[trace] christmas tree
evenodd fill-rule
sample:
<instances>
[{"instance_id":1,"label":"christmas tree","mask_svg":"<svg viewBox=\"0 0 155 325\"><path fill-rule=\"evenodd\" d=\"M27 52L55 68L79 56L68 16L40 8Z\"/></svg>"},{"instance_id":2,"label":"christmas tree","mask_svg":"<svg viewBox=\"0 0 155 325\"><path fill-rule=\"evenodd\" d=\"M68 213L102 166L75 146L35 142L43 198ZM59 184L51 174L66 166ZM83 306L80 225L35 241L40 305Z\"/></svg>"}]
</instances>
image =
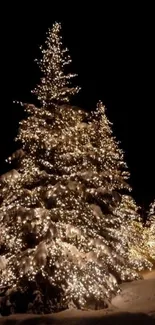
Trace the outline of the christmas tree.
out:
<instances>
[{"instance_id":1,"label":"christmas tree","mask_svg":"<svg viewBox=\"0 0 155 325\"><path fill-rule=\"evenodd\" d=\"M120 233L121 231L122 248L126 242L127 246L130 267L136 270L142 270L145 268L151 268L152 264L148 260L146 249L144 249L145 243L145 237L143 233L143 227L142 220L140 216L139 209L130 194L132 188L128 185L127 181L130 175L128 171L126 163L124 162L123 151L119 149L119 144L113 136L111 126L112 125L107 118L104 106L100 100L97 106L97 110L93 114L93 123L96 126L93 133L93 125L91 128L91 133L95 136L93 144L97 149L98 155L98 162L100 165L100 170L104 170L104 176L107 176L109 189L107 192L108 195L110 189L112 194L111 198L112 202L116 201L118 203L112 213L113 216L111 221L113 242L115 235L118 241L118 246L120 246ZM120 224L118 232L113 230ZM106 188L104 188L104 194L106 194ZM106 203L106 208L108 205L108 200ZM101 190L103 195L103 187ZM95 123L95 116L97 121ZM120 255L123 254L119 252Z\"/></svg>"},{"instance_id":2,"label":"christmas tree","mask_svg":"<svg viewBox=\"0 0 155 325\"><path fill-rule=\"evenodd\" d=\"M21 121L17 139L22 145L22 149L18 150L9 160L18 159L18 169L6 174L1 177L0 240L0 269L1 277L0 288L2 292L6 292L1 309L5 310L6 306L10 305L10 312L26 312L51 312L74 306L78 308L99 308L104 306L119 289L119 282L139 278L137 271L150 264L138 252L136 257L132 261L130 251L132 246L137 247L138 241L136 236L135 241L131 240L130 230L138 216L136 205L130 195L130 188L127 182L129 175L127 168L123 160L123 154L116 140L112 135L111 126L106 116L104 105L100 101L95 111L90 114L76 107L69 105L70 96L78 92L79 87L70 87L69 81L74 75L65 75L65 66L71 61L67 55L67 50L63 50L60 34L61 25L56 23L47 35L46 48L42 50L43 57L39 64L44 77L34 91L41 104L40 108L33 105L23 104L24 108L28 115L27 119Z\"/></svg>"},{"instance_id":3,"label":"christmas tree","mask_svg":"<svg viewBox=\"0 0 155 325\"><path fill-rule=\"evenodd\" d=\"M149 211L147 221L147 226L144 231L145 235L147 235L147 240L148 252L149 256L154 263L155 261L155 200L150 204Z\"/></svg>"}]
</instances>

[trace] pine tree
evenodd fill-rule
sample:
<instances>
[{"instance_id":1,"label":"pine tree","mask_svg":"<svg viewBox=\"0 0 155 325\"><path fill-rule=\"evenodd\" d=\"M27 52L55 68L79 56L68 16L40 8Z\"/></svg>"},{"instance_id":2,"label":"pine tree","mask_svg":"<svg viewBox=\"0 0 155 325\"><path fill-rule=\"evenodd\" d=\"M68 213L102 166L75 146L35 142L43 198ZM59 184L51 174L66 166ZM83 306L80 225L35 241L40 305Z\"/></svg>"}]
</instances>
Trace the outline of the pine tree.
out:
<instances>
[{"instance_id":1,"label":"pine tree","mask_svg":"<svg viewBox=\"0 0 155 325\"><path fill-rule=\"evenodd\" d=\"M93 136L93 143L96 147L96 151L98 154L98 162L101 170L104 170L104 175L108 179L109 189L112 195L111 198L111 202L118 202L112 213L111 227L110 231L112 232L113 241L116 243L117 239L119 248L122 241L120 254L118 255L122 256L123 246L127 247L130 268L141 271L146 268L151 270L152 264L148 261L147 250L143 248L145 247L145 239L143 232L143 227L138 208L130 193L132 189L127 182L130 176L126 163L124 161L124 156L123 152L119 147L119 143L113 135L111 126L112 126L107 117L105 107L100 100L96 110L93 114L93 124L95 125L94 132L90 129ZM129 278L131 275L131 270L129 270ZM106 194L106 188L104 188L104 194ZM118 232L113 230L116 229L117 224ZM100 173L97 174L100 178ZM103 187L102 192L103 194Z\"/></svg>"},{"instance_id":2,"label":"pine tree","mask_svg":"<svg viewBox=\"0 0 155 325\"><path fill-rule=\"evenodd\" d=\"M148 253L150 258L154 261L155 261L155 200L150 204L149 211L147 221L147 226L144 231L145 235L147 235L147 239Z\"/></svg>"},{"instance_id":3,"label":"pine tree","mask_svg":"<svg viewBox=\"0 0 155 325\"><path fill-rule=\"evenodd\" d=\"M135 258L133 263L130 254L130 247L138 244L131 241L131 236L127 229L132 229L132 223L137 217L136 205L129 195L130 186L126 183L129 176L126 166L123 161L123 154L112 134L110 124L106 116L104 105L100 101L92 115L80 109L63 103L69 102L69 95L76 93L78 88L67 88L69 77L64 75L62 54L66 53L60 47L61 43L58 33L60 29L60 25L56 23L47 39L47 48L43 53L43 58L41 62L41 70L45 73L40 83L35 92L42 105L41 109L32 105L23 105L29 117L20 123L19 133L17 139L22 143L22 150L13 156L19 158L19 166L10 179L10 174L1 176L1 198L2 202L0 210L0 251L1 287L9 288L5 302L11 297L11 305L15 312L21 312L21 303L25 311L49 312L66 308L72 305L81 308L88 306L97 308L105 306L107 301L119 290L118 282L139 278L137 271L147 264L141 257Z\"/></svg>"},{"instance_id":4,"label":"pine tree","mask_svg":"<svg viewBox=\"0 0 155 325\"><path fill-rule=\"evenodd\" d=\"M138 269L139 271L143 271L146 269L151 269L153 265L149 259L148 253L147 242L147 237L144 231L143 218L142 218L140 213L140 209L136 204L133 199L130 195L122 195L121 203L117 209L117 214L119 217L121 221L122 225L122 238L128 238L129 260L130 258L131 268Z\"/></svg>"}]
</instances>

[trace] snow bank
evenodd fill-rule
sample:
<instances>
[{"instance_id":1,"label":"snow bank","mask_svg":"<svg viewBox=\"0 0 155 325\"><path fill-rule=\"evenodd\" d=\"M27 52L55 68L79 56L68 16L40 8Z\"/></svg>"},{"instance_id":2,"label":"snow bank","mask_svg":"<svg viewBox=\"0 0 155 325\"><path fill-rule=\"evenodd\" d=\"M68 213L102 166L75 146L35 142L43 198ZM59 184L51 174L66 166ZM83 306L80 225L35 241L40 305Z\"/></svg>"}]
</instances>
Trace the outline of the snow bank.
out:
<instances>
[{"instance_id":1,"label":"snow bank","mask_svg":"<svg viewBox=\"0 0 155 325\"><path fill-rule=\"evenodd\" d=\"M112 305L122 310L126 310L132 312L143 312L149 314L155 314L155 279L149 279L149 278L145 280L135 281L131 283L126 283L121 285L122 291L120 294L115 297L112 301Z\"/></svg>"}]
</instances>

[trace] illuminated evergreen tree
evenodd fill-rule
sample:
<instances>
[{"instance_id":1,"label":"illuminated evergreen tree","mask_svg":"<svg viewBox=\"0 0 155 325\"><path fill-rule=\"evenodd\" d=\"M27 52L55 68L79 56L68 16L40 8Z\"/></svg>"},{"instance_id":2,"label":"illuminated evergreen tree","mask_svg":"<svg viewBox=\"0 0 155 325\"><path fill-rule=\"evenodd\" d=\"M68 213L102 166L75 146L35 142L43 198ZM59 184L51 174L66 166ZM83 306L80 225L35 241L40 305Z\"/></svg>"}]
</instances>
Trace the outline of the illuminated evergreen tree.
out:
<instances>
[{"instance_id":1,"label":"illuminated evergreen tree","mask_svg":"<svg viewBox=\"0 0 155 325\"><path fill-rule=\"evenodd\" d=\"M110 219L110 224L109 232L118 255L122 256L124 246L128 256L130 268L141 271L145 268L151 269L152 265L148 260L148 256L146 247L145 238L143 231L143 225L136 204L130 194L131 188L127 182L130 175L128 171L126 163L124 161L123 151L119 148L119 144L113 135L111 127L112 125L107 118L104 106L100 100L94 113L93 111L93 123L95 127L93 132L93 126L91 130L92 143L94 144L98 159L95 159L99 167L98 173L99 179L100 177L99 169L104 173L104 177L108 180L108 184L111 194L111 199L109 202L117 202L116 206L113 210L112 214L109 215ZM104 188L98 189L97 196L99 196L100 192L106 196L108 192L104 185ZM129 272L130 273L129 278L133 274ZM108 205L108 200L105 205Z\"/></svg>"},{"instance_id":2,"label":"illuminated evergreen tree","mask_svg":"<svg viewBox=\"0 0 155 325\"><path fill-rule=\"evenodd\" d=\"M148 253L150 258L154 261L155 261L155 200L150 204L149 211L147 221L147 226L144 231L145 235L147 235L147 239Z\"/></svg>"},{"instance_id":3,"label":"illuminated evergreen tree","mask_svg":"<svg viewBox=\"0 0 155 325\"><path fill-rule=\"evenodd\" d=\"M41 109L31 105L23 105L29 117L20 123L19 133L17 139L22 143L22 150L13 157L20 157L18 171L1 176L1 198L2 202L0 210L0 252L1 286L15 290L6 296L11 297L16 312L20 310L16 297L16 291L21 302L27 297L28 301L25 305L25 310L46 312L66 308L72 304L79 308L90 306L95 303L98 308L104 305L119 290L118 282L138 278L137 270L150 263L138 256L133 262L130 255L130 244L137 246L137 239L131 243L131 234L126 230L132 228L132 223L137 217L137 208L129 193L130 188L127 183L128 173L126 166L123 161L123 154L112 134L110 124L106 116L103 104L99 101L97 108L93 114L89 114L78 108L64 104L69 101L69 96L77 92L78 88L68 88L69 76L65 76L63 71L64 59L63 55L67 51L60 50L61 42L59 35L60 25L56 23L49 32L47 40L47 49L43 51L43 58L41 62L41 69L44 74L40 85L36 88L35 92L42 105Z\"/></svg>"}]
</instances>

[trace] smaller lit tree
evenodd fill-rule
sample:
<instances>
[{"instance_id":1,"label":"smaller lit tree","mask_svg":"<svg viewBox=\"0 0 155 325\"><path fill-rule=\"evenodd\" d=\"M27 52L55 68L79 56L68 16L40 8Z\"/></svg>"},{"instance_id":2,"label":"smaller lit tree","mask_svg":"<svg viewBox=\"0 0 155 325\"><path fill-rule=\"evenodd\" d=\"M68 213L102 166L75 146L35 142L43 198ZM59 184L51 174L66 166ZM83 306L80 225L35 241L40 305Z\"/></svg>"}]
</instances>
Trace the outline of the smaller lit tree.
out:
<instances>
[{"instance_id":1,"label":"smaller lit tree","mask_svg":"<svg viewBox=\"0 0 155 325\"><path fill-rule=\"evenodd\" d=\"M151 205L150 203L150 209L149 209L147 225L149 227L146 227L145 232L146 234L147 232L147 242L149 255L152 260L155 260L155 199Z\"/></svg>"},{"instance_id":2,"label":"smaller lit tree","mask_svg":"<svg viewBox=\"0 0 155 325\"><path fill-rule=\"evenodd\" d=\"M133 269L141 271L146 269L150 269L151 271L152 265L151 260L150 262L148 258L147 239L147 234L144 233L144 229L143 225L142 220L139 213L139 209L132 197L129 195L122 195L122 198L120 203L118 207L116 208L115 213L121 220L121 228L122 234L121 236L123 241L128 240L128 253L130 262L133 268Z\"/></svg>"}]
</instances>

